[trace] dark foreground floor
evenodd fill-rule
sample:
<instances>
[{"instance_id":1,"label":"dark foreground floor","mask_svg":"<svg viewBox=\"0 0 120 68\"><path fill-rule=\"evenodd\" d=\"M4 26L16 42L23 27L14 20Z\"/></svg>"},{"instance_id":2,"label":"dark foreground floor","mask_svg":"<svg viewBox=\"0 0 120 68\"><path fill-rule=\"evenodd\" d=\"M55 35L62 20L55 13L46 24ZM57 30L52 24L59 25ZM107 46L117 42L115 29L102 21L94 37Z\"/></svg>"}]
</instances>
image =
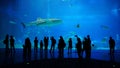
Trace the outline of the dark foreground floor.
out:
<instances>
[{"instance_id":1,"label":"dark foreground floor","mask_svg":"<svg viewBox=\"0 0 120 68\"><path fill-rule=\"evenodd\" d=\"M106 61L94 60L95 59L88 60L82 59L72 58L68 58L66 59L50 59L40 60L28 62L21 63L9 65L2 65L0 68L120 68L120 63L111 62L109 61L110 62Z\"/></svg>"},{"instance_id":2,"label":"dark foreground floor","mask_svg":"<svg viewBox=\"0 0 120 68\"><path fill-rule=\"evenodd\" d=\"M60 59L58 55L58 51L56 50L55 49L54 55L51 55L48 50L46 53L45 50L42 54L38 49L38 51L36 54L32 48L31 58L24 59L23 57L23 53L22 49L16 49L16 52L13 54L7 54L6 56L5 51L4 49L0 49L0 68L66 68L64 67L69 68L120 68L120 50L116 50L114 56L115 57L111 57L109 54L109 50L92 50L91 55L91 60L86 60L85 58L85 54L83 55L83 59L78 59L78 54L77 56L76 50L73 50L71 54L69 56L66 49L65 51L64 49L64 55L62 59Z\"/></svg>"}]
</instances>

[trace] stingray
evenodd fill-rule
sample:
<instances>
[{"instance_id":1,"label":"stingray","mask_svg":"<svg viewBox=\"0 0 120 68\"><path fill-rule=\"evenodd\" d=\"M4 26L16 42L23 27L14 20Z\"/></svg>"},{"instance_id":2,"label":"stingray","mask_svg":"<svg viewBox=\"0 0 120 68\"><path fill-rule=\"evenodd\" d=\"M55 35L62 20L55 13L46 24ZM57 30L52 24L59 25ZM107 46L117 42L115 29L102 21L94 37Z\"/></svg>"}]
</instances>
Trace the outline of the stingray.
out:
<instances>
[{"instance_id":1,"label":"stingray","mask_svg":"<svg viewBox=\"0 0 120 68\"><path fill-rule=\"evenodd\" d=\"M109 29L109 27L105 25L101 25L101 28L105 29Z\"/></svg>"}]
</instances>

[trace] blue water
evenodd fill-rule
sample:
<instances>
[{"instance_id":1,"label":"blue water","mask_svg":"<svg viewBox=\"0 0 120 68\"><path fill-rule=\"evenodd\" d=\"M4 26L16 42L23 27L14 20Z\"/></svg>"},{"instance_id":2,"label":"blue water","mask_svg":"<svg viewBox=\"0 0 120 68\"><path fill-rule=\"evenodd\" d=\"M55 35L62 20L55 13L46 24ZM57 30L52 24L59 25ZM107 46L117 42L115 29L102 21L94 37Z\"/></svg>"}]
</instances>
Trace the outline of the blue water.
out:
<instances>
[{"instance_id":1,"label":"blue water","mask_svg":"<svg viewBox=\"0 0 120 68\"><path fill-rule=\"evenodd\" d=\"M119 18L120 16L120 1L118 0L34 0L0 0L0 42L1 48L4 48L2 41L5 37L6 34L14 35L15 39L16 48L22 48L22 44L24 43L24 39L27 37L30 37L32 44L33 44L34 37L37 36L39 40L43 39L44 36L49 36L47 37L54 36L57 41L58 41L60 35L62 35L66 43L68 43L68 38L72 37L73 41L73 46L74 46L76 42L76 37L75 39L74 35L78 35L81 39L87 35L89 34L93 43L95 45L94 49L106 49L108 48L108 44L109 36L111 36L115 39L116 43L116 49L120 49L120 30L119 32L120 22ZM52 18L56 18L61 20L63 21L59 24L55 23L54 25L50 25L50 26L46 24L47 26L42 25L36 26L38 25L28 26L25 29L21 24L21 22L25 22L23 23L28 24L33 21L35 21L39 18L47 19ZM51 43L49 40L49 44ZM79 27L76 26L79 25Z\"/></svg>"}]
</instances>

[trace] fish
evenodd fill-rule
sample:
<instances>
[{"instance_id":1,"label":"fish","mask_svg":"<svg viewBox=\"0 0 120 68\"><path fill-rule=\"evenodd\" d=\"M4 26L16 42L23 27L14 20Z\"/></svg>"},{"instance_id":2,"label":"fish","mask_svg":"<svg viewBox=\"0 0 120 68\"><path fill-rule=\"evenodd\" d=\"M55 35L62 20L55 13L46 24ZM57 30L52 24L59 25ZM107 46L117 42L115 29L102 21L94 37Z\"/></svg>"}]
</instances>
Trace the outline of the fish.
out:
<instances>
[{"instance_id":1,"label":"fish","mask_svg":"<svg viewBox=\"0 0 120 68\"><path fill-rule=\"evenodd\" d=\"M101 28L105 29L109 29L109 27L105 25L101 25Z\"/></svg>"},{"instance_id":2,"label":"fish","mask_svg":"<svg viewBox=\"0 0 120 68\"><path fill-rule=\"evenodd\" d=\"M71 35L75 35L76 33L73 31L69 32Z\"/></svg>"},{"instance_id":3,"label":"fish","mask_svg":"<svg viewBox=\"0 0 120 68\"><path fill-rule=\"evenodd\" d=\"M13 21L9 21L10 24L15 24L17 23Z\"/></svg>"},{"instance_id":4,"label":"fish","mask_svg":"<svg viewBox=\"0 0 120 68\"><path fill-rule=\"evenodd\" d=\"M77 24L76 27L79 28L80 28L80 24Z\"/></svg>"},{"instance_id":5,"label":"fish","mask_svg":"<svg viewBox=\"0 0 120 68\"><path fill-rule=\"evenodd\" d=\"M71 2L69 5L70 8L74 6L73 5Z\"/></svg>"},{"instance_id":6,"label":"fish","mask_svg":"<svg viewBox=\"0 0 120 68\"><path fill-rule=\"evenodd\" d=\"M23 27L24 28L26 28L26 26L22 21L21 24Z\"/></svg>"},{"instance_id":7,"label":"fish","mask_svg":"<svg viewBox=\"0 0 120 68\"><path fill-rule=\"evenodd\" d=\"M106 43L108 38L106 37L104 37L101 41L101 43Z\"/></svg>"},{"instance_id":8,"label":"fish","mask_svg":"<svg viewBox=\"0 0 120 68\"><path fill-rule=\"evenodd\" d=\"M18 42L21 43L23 42L19 39Z\"/></svg>"},{"instance_id":9,"label":"fish","mask_svg":"<svg viewBox=\"0 0 120 68\"><path fill-rule=\"evenodd\" d=\"M27 25L28 26L32 26L34 25L38 26L43 25L48 25L46 26L57 24L62 22L62 20L60 19L55 18L51 18L47 19L37 18L37 20L27 23L21 22L22 25L25 29Z\"/></svg>"}]
</instances>

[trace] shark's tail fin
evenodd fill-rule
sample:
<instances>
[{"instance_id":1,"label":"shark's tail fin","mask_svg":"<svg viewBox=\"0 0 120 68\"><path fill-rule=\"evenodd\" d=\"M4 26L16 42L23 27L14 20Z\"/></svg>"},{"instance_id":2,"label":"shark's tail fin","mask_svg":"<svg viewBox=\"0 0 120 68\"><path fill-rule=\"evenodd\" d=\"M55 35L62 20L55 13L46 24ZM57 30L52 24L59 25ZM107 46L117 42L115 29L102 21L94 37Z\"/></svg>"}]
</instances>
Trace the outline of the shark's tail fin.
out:
<instances>
[{"instance_id":1,"label":"shark's tail fin","mask_svg":"<svg viewBox=\"0 0 120 68\"><path fill-rule=\"evenodd\" d=\"M21 25L24 27L22 28L26 28L26 27L25 23L21 22Z\"/></svg>"}]
</instances>

